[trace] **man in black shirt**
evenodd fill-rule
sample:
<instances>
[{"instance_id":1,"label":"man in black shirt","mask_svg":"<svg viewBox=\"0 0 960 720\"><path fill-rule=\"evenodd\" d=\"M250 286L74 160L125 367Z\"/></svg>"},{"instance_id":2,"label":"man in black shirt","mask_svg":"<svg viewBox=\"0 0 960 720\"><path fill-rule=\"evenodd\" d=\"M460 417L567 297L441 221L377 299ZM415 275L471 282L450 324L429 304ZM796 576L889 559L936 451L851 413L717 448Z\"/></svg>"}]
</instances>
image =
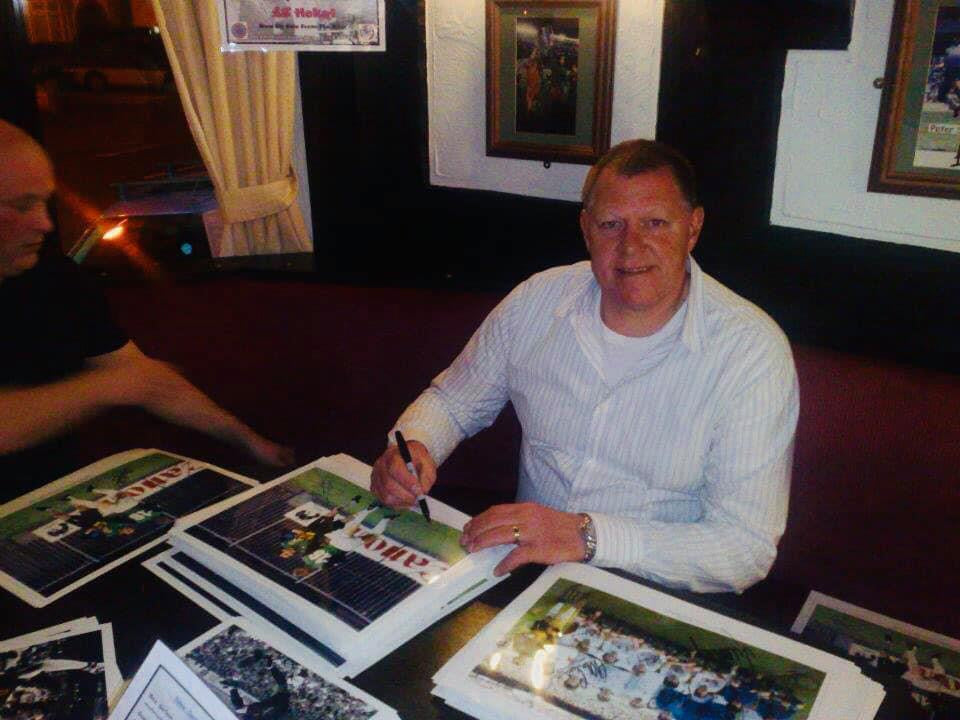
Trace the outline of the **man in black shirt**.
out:
<instances>
[{"instance_id":1,"label":"man in black shirt","mask_svg":"<svg viewBox=\"0 0 960 720\"><path fill-rule=\"evenodd\" d=\"M54 190L53 170L45 152L28 134L0 120L0 256L0 460L47 441L106 408L135 405L171 422L199 430L240 446L264 464L285 465L293 460L290 451L266 439L220 407L166 364L145 356L110 319L105 299L72 261L60 255L41 253L44 235L53 228L46 205Z\"/></svg>"}]
</instances>

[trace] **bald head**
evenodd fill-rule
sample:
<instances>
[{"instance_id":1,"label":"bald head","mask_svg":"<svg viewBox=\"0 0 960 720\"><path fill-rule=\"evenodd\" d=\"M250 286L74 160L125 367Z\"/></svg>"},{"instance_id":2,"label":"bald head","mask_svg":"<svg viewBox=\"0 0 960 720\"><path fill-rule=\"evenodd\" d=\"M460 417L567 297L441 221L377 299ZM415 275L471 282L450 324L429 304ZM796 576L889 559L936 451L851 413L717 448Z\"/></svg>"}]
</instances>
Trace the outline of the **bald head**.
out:
<instances>
[{"instance_id":1,"label":"bald head","mask_svg":"<svg viewBox=\"0 0 960 720\"><path fill-rule=\"evenodd\" d=\"M6 149L15 147L22 144L35 147L40 149L39 144L26 132L20 128L4 120L0 119L0 147Z\"/></svg>"},{"instance_id":2,"label":"bald head","mask_svg":"<svg viewBox=\"0 0 960 720\"><path fill-rule=\"evenodd\" d=\"M50 159L43 147L30 135L20 128L4 120L0 120L0 153L5 159L15 157L19 159L27 158L38 161L50 166ZM7 167L9 163L5 162L0 165L0 173L5 179L9 176L22 172L22 168Z\"/></svg>"},{"instance_id":3,"label":"bald head","mask_svg":"<svg viewBox=\"0 0 960 720\"><path fill-rule=\"evenodd\" d=\"M47 202L54 191L54 179L52 166L46 153L36 141L21 129L0 119L0 157L4 158L0 166L0 280L17 275L34 266L45 234L53 228L47 209Z\"/></svg>"}]
</instances>

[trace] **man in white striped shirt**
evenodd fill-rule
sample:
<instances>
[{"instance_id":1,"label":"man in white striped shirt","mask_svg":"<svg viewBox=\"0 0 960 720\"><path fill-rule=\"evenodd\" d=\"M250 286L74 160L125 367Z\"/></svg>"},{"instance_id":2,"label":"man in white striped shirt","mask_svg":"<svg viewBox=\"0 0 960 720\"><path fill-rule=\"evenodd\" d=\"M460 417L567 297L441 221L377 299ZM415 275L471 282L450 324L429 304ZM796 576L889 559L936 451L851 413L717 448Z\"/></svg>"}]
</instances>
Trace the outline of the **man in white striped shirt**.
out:
<instances>
[{"instance_id":1,"label":"man in white striped shirt","mask_svg":"<svg viewBox=\"0 0 960 720\"><path fill-rule=\"evenodd\" d=\"M395 447L390 445L373 467L372 488L387 505L406 506L436 481L436 468L460 441L492 423L507 401L512 402L523 428L517 502L488 509L467 524L461 542L470 551L508 542L518 545L496 568L501 574L524 564L575 561L620 568L667 585L702 591L740 591L767 575L785 526L798 398L796 374L788 339L765 313L702 272L690 254L700 234L705 212L697 201L693 168L679 153L660 143L637 139L616 146L591 169L584 184L580 222L591 261L540 272L517 287L492 311L451 366L403 413L396 426L407 436L420 482L407 471Z\"/></svg>"}]
</instances>

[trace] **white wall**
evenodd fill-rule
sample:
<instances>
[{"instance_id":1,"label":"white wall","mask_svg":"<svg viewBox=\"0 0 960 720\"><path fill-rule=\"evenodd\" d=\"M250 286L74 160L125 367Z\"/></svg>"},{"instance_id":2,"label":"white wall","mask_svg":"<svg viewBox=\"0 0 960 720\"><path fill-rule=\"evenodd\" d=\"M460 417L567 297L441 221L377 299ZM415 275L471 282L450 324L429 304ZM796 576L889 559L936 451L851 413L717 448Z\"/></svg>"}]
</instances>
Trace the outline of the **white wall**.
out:
<instances>
[{"instance_id":1,"label":"white wall","mask_svg":"<svg viewBox=\"0 0 960 720\"><path fill-rule=\"evenodd\" d=\"M540 161L485 157L485 0L427 0L426 17L430 171L430 182L435 185L506 192L554 199L577 200L587 166L556 162L547 170ZM655 136L663 9L663 0L621 0L618 5L611 142L640 137L651 138Z\"/></svg>"},{"instance_id":2,"label":"white wall","mask_svg":"<svg viewBox=\"0 0 960 720\"><path fill-rule=\"evenodd\" d=\"M873 80L884 75L894 0L856 0L852 42L847 51L792 51L788 53L779 133L771 220L773 224L960 252L960 201L866 192L881 91L872 87Z\"/></svg>"}]
</instances>

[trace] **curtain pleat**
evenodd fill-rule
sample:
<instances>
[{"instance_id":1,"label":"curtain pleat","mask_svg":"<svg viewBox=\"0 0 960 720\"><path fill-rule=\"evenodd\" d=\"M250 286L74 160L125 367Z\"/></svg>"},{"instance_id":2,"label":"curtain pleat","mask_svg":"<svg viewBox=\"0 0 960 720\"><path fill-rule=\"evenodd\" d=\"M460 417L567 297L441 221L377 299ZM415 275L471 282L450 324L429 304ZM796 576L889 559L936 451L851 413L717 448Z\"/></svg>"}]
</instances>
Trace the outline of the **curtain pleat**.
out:
<instances>
[{"instance_id":1,"label":"curtain pleat","mask_svg":"<svg viewBox=\"0 0 960 720\"><path fill-rule=\"evenodd\" d=\"M294 113L295 54L289 51L223 53L220 49L219 17L216 4L205 0L152 0L186 118L217 195L223 217L223 233L219 248L211 248L217 256L306 252L312 250L304 219L296 200L297 179L291 165Z\"/></svg>"}]
</instances>

